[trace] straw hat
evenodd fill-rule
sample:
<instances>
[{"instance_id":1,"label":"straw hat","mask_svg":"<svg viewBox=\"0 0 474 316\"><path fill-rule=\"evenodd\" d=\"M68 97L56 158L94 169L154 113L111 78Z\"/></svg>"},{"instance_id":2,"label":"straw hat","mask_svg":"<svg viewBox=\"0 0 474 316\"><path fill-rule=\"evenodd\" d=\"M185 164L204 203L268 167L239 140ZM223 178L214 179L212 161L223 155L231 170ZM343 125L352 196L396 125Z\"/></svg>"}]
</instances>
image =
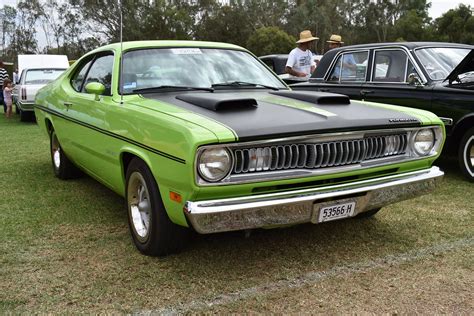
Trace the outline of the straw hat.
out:
<instances>
[{"instance_id":1,"label":"straw hat","mask_svg":"<svg viewBox=\"0 0 474 316\"><path fill-rule=\"evenodd\" d=\"M317 37L313 37L310 30L305 30L300 33L300 39L295 43L301 43L313 41L320 39Z\"/></svg>"},{"instance_id":2,"label":"straw hat","mask_svg":"<svg viewBox=\"0 0 474 316\"><path fill-rule=\"evenodd\" d=\"M344 42L342 42L342 37L339 35L337 35L333 34L328 41L325 42L329 43L344 44Z\"/></svg>"}]
</instances>

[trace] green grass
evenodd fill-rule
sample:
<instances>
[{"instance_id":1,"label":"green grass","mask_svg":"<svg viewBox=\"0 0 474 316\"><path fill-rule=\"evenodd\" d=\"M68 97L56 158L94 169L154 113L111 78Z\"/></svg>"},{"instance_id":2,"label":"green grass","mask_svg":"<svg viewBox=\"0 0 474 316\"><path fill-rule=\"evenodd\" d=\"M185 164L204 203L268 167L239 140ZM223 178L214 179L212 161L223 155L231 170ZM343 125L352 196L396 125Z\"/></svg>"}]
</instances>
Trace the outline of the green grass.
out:
<instances>
[{"instance_id":1,"label":"green grass","mask_svg":"<svg viewBox=\"0 0 474 316\"><path fill-rule=\"evenodd\" d=\"M353 219L318 225L304 225L282 229L254 231L248 239L238 232L195 237L183 253L163 258L152 258L141 255L134 247L128 232L126 213L123 199L89 177L64 182L54 177L49 156L49 140L35 123L21 123L17 117L9 121L0 115L0 312L131 312L154 310L209 299L282 280L292 279L313 271L323 271L338 266L402 253L447 242L473 237L474 186L463 179L453 160L445 159L436 164L448 171L444 183L435 193L388 207L371 219ZM253 298L209 308L209 312L221 313L250 311L287 312L309 311L324 312L409 312L415 284L429 294L429 288L439 294L436 306L427 299L419 301L417 306L428 311L450 313L450 306L461 312L472 306L472 257L460 250L446 255L392 267L379 269L348 278L332 277L314 287L258 294ZM390 296L393 287L383 286L386 278L394 280L398 295ZM321 299L333 293L344 293L344 299ZM433 277L433 270L438 268L440 280ZM465 295L453 299L452 291ZM380 286L367 286L369 281ZM345 303L338 308L335 301ZM410 279L417 274L417 283ZM330 308L324 302L333 302Z\"/></svg>"}]
</instances>

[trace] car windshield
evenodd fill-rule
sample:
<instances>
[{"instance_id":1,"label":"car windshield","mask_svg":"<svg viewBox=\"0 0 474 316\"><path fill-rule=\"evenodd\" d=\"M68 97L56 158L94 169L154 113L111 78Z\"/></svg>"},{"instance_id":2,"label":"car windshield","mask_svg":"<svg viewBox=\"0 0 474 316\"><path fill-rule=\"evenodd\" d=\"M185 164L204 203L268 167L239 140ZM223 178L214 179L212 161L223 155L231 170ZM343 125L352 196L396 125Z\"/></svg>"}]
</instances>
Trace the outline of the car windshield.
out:
<instances>
[{"instance_id":1,"label":"car windshield","mask_svg":"<svg viewBox=\"0 0 474 316\"><path fill-rule=\"evenodd\" d=\"M151 88L167 87L171 88L176 87L207 88L225 89L260 88L266 86L280 88L287 88L268 69L249 53L243 51L203 48L167 48L165 49L144 49L125 52L123 62L123 83L122 88L124 94L131 93L135 90Z\"/></svg>"},{"instance_id":2,"label":"car windshield","mask_svg":"<svg viewBox=\"0 0 474 316\"><path fill-rule=\"evenodd\" d=\"M469 53L470 49L460 48L428 48L420 49L415 51L416 54L429 76L433 80L444 80L453 70L465 57Z\"/></svg>"},{"instance_id":3,"label":"car windshield","mask_svg":"<svg viewBox=\"0 0 474 316\"><path fill-rule=\"evenodd\" d=\"M65 70L66 69L36 69L32 70L28 70L26 74L25 80L25 84L46 84L54 80L62 74Z\"/></svg>"}]
</instances>

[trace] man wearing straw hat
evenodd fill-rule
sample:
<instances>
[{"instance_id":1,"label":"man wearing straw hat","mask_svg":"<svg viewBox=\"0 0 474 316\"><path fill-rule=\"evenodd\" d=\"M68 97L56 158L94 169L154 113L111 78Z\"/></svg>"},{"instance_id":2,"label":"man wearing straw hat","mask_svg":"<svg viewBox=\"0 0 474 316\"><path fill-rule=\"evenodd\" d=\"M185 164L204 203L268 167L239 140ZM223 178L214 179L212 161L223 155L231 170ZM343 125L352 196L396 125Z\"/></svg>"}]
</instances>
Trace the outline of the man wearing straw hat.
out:
<instances>
[{"instance_id":1,"label":"man wearing straw hat","mask_svg":"<svg viewBox=\"0 0 474 316\"><path fill-rule=\"evenodd\" d=\"M337 48L341 47L344 42L342 41L342 37L339 35L333 34L328 41L326 41L328 44L329 50L336 48Z\"/></svg>"},{"instance_id":2,"label":"man wearing straw hat","mask_svg":"<svg viewBox=\"0 0 474 316\"><path fill-rule=\"evenodd\" d=\"M356 64L357 64L352 54L348 53L346 53L343 57L343 66L342 77L347 77L353 75L356 70ZM333 34L328 41L327 40L329 50L341 47L344 42L342 41L342 37L339 35ZM332 74L336 73L338 77L340 68L338 64Z\"/></svg>"},{"instance_id":3,"label":"man wearing straw hat","mask_svg":"<svg viewBox=\"0 0 474 316\"><path fill-rule=\"evenodd\" d=\"M292 76L301 78L305 77L309 77L315 69L316 65L313 60L312 53L310 50L311 43L320 38L316 37L313 37L309 30L305 30L300 33L300 39L296 42L298 46L290 52L288 59L286 64L285 71Z\"/></svg>"}]
</instances>

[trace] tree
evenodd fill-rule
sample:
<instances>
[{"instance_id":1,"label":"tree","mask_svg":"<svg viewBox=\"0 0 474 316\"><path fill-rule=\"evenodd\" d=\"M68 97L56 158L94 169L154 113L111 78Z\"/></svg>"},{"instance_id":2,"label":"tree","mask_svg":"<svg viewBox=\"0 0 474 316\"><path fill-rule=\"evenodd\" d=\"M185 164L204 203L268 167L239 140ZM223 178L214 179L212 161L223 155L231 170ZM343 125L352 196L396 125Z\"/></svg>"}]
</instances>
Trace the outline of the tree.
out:
<instances>
[{"instance_id":1,"label":"tree","mask_svg":"<svg viewBox=\"0 0 474 316\"><path fill-rule=\"evenodd\" d=\"M425 33L426 33L425 28L424 18L419 16L416 10L410 10L396 21L394 27L394 35L398 40L402 39L406 41L415 41L421 38L426 38Z\"/></svg>"},{"instance_id":2,"label":"tree","mask_svg":"<svg viewBox=\"0 0 474 316\"><path fill-rule=\"evenodd\" d=\"M434 26L436 30L440 40L452 42L474 44L474 24L473 9L469 6L461 4L456 9L452 9L442 15L442 16L435 20Z\"/></svg>"},{"instance_id":3,"label":"tree","mask_svg":"<svg viewBox=\"0 0 474 316\"><path fill-rule=\"evenodd\" d=\"M37 52L38 48L38 43L36 37L36 24L42 13L42 8L38 0L29 0L25 1L20 1L17 6L17 16L16 18L17 22L10 47L15 51L16 54L33 53Z\"/></svg>"},{"instance_id":4,"label":"tree","mask_svg":"<svg viewBox=\"0 0 474 316\"><path fill-rule=\"evenodd\" d=\"M0 9L0 32L1 40L0 38L1 49L0 51L1 55L7 55L6 49L9 45L14 33L15 27L15 21L17 13L15 8L7 5Z\"/></svg>"},{"instance_id":5,"label":"tree","mask_svg":"<svg viewBox=\"0 0 474 316\"><path fill-rule=\"evenodd\" d=\"M266 55L271 54L277 54L281 53L284 54L288 53L295 47L295 43L296 39L277 27L262 27L255 32L248 40L247 44L247 48L251 51L258 56Z\"/></svg>"}]
</instances>

